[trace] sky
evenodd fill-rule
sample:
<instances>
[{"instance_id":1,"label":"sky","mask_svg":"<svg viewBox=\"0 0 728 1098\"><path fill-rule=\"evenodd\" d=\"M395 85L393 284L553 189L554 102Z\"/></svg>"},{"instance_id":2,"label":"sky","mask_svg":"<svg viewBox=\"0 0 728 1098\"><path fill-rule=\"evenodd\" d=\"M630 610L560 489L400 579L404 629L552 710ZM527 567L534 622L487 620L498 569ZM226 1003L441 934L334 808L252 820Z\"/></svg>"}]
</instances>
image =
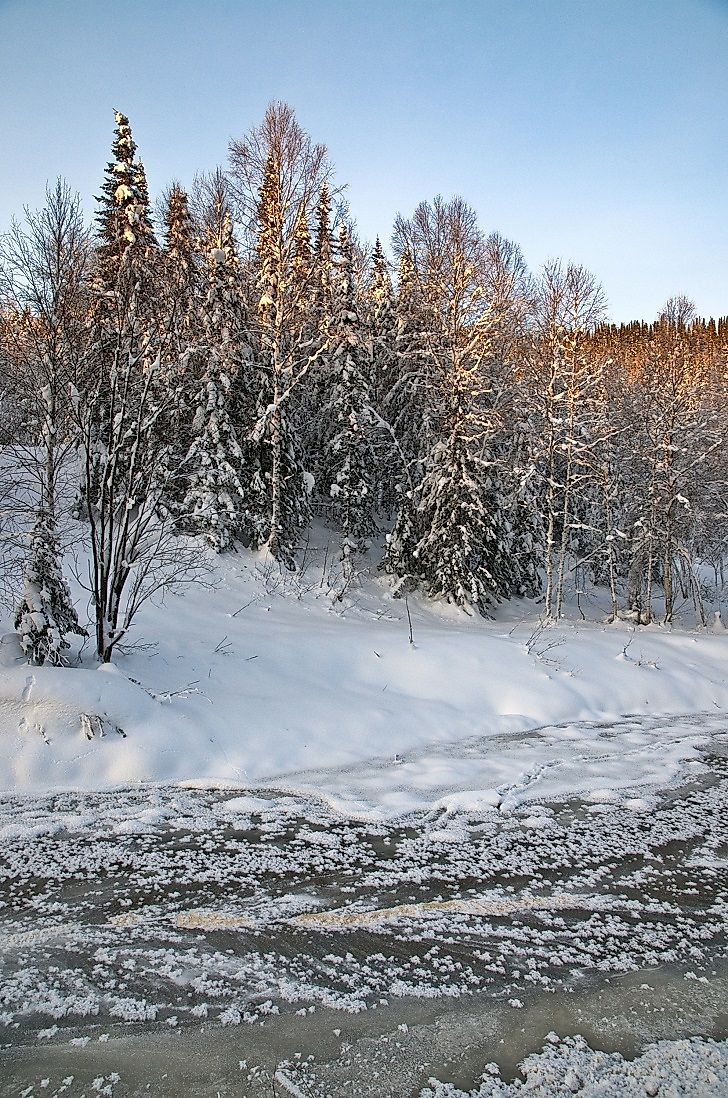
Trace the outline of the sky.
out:
<instances>
[{"instance_id":1,"label":"sky","mask_svg":"<svg viewBox=\"0 0 728 1098\"><path fill-rule=\"evenodd\" d=\"M478 212L479 224L518 241L533 272L554 256L587 266L604 286L612 320L653 319L669 296L684 292L702 315L728 315L728 0L195 0L0 0L0 232L27 206L42 206L46 184L62 175L79 194L90 218L109 155L116 108L129 116L154 198L175 178L189 186L196 172L225 163L228 143L259 123L270 100L286 100L314 141L326 143L363 239L389 241L395 214L409 215L420 201L460 194Z\"/></svg>"}]
</instances>

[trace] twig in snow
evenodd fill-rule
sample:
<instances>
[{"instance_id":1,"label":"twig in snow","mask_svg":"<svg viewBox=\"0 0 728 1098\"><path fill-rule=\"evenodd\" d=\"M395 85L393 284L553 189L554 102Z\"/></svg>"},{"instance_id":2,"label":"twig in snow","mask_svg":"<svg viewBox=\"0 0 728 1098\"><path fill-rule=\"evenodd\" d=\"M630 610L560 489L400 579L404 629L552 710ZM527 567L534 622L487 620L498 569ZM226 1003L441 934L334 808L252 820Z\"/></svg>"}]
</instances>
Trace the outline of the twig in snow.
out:
<instances>
[{"instance_id":1,"label":"twig in snow","mask_svg":"<svg viewBox=\"0 0 728 1098\"><path fill-rule=\"evenodd\" d=\"M195 681L182 688L172 691L168 691L157 693L152 693L148 691L155 700L162 701L168 701L176 697L186 697L194 695L199 695L211 703L211 699L198 688L199 679Z\"/></svg>"},{"instance_id":2,"label":"twig in snow","mask_svg":"<svg viewBox=\"0 0 728 1098\"><path fill-rule=\"evenodd\" d=\"M405 604L407 615L409 627L409 642L412 647L414 647L413 632L412 621L408 603L408 598L405 594Z\"/></svg>"},{"instance_id":3,"label":"twig in snow","mask_svg":"<svg viewBox=\"0 0 728 1098\"><path fill-rule=\"evenodd\" d=\"M323 588L327 570L327 566L329 549L329 542L327 542L325 550L325 554L322 571L320 586Z\"/></svg>"},{"instance_id":4,"label":"twig in snow","mask_svg":"<svg viewBox=\"0 0 728 1098\"><path fill-rule=\"evenodd\" d=\"M245 609L257 600L255 598L250 600L231 615L232 619L236 617Z\"/></svg>"}]
</instances>

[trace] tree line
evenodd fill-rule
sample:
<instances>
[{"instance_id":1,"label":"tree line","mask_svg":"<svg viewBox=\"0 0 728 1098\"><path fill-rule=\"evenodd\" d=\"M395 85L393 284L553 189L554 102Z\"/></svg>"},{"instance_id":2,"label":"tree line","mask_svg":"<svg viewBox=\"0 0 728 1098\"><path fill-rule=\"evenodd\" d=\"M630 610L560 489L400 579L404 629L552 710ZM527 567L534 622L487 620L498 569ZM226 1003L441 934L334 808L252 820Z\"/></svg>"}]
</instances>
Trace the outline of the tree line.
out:
<instances>
[{"instance_id":1,"label":"tree line","mask_svg":"<svg viewBox=\"0 0 728 1098\"><path fill-rule=\"evenodd\" d=\"M654 324L608 325L603 292L586 268L554 260L532 276L516 243L480 229L475 212L462 198L436 198L394 221L391 264L379 242L363 248L324 147L312 141L286 104L273 103L260 125L230 144L228 167L197 178L190 195L176 182L166 190L155 224L146 177L127 118L118 111L94 226L85 226L79 200L61 180L48 191L45 208L25 213L0 242L0 369L6 547L22 528L29 546L15 600L15 624L30 662L61 662L69 633L83 633L62 570L61 514L69 475L74 482L73 511L89 532L92 623L98 658L108 662L146 599L161 589L197 576L200 536L216 551L265 547L281 567L295 569L302 536L317 509L336 523L342 572L350 579L378 536L384 534L383 567L399 595L417 589L487 616L501 599L541 595L545 619L561 617L567 586L606 585L613 617L672 621L677 598L689 598L703 618L700 564L722 575L728 478L726 467L728 319L702 321L685 297L672 298Z\"/></svg>"}]
</instances>

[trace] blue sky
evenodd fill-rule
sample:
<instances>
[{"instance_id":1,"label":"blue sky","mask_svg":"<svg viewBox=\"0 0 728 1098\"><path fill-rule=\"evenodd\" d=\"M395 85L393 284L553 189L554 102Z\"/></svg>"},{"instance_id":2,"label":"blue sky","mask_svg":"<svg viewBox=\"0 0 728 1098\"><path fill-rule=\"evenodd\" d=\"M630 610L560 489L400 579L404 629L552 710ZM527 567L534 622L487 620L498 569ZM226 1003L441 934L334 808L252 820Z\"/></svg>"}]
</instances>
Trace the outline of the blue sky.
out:
<instances>
[{"instance_id":1,"label":"blue sky","mask_svg":"<svg viewBox=\"0 0 728 1098\"><path fill-rule=\"evenodd\" d=\"M25 204L40 205L46 181L62 174L79 193L90 216L109 153L115 107L129 115L154 196L174 177L189 185L195 172L225 161L228 140L258 122L271 98L288 101L314 140L326 142L363 237L388 239L396 212L410 213L421 199L460 194L478 211L480 224L519 241L532 270L554 255L586 265L603 283L614 319L653 318L668 295L685 292L705 315L728 314L728 0L203 0L0 0L0 231Z\"/></svg>"}]
</instances>

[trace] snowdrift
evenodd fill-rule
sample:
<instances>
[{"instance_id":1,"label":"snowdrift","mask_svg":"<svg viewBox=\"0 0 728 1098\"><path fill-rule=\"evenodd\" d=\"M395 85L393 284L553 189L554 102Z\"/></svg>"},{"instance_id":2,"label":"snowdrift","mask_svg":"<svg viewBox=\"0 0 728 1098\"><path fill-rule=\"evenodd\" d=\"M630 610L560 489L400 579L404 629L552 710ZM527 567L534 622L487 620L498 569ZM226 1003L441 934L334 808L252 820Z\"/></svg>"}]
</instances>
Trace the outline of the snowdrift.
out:
<instances>
[{"instance_id":1,"label":"snowdrift","mask_svg":"<svg viewBox=\"0 0 728 1098\"><path fill-rule=\"evenodd\" d=\"M467 789L467 756L462 757L457 782L448 784L447 750L477 736L480 760L487 754L481 740L547 726L613 722L624 715L712 714L713 719L728 707L728 635L571 621L538 631L538 607L528 603L508 604L498 620L487 622L423 600L410 600L414 640L411 645L405 604L393 599L384 580L371 577L337 601L318 575L286 577L253 555L221 558L215 590L193 588L146 608L139 619L139 639L157 643L119 656L115 665L33 669L18 661L12 642L4 644L0 680L0 789L15 792L63 789L105 789L141 782L204 782L246 787L275 781L283 788L317 785L316 773L369 767L375 786L377 770L401 763L399 786L422 784L435 801L451 788ZM497 805L498 772L484 793L481 784L469 798ZM668 781L681 753L666 753L664 779ZM432 759L407 775L406 766L413 756ZM683 757L694 748L694 730ZM392 811L406 803L394 797Z\"/></svg>"}]
</instances>

